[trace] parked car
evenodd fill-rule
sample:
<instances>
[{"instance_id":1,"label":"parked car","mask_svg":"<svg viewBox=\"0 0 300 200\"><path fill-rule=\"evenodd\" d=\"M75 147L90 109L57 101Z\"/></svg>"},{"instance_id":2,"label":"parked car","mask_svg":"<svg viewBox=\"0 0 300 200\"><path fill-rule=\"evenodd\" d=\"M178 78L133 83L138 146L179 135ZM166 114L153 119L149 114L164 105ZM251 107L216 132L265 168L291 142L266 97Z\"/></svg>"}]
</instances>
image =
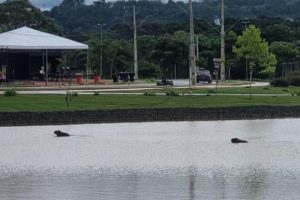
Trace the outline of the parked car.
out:
<instances>
[{"instance_id":1,"label":"parked car","mask_svg":"<svg viewBox=\"0 0 300 200\"><path fill-rule=\"evenodd\" d=\"M196 77L197 83L202 82L212 83L212 75L211 75L209 70L205 70L205 69L200 68L198 69L197 70L197 75Z\"/></svg>"},{"instance_id":2,"label":"parked car","mask_svg":"<svg viewBox=\"0 0 300 200\"><path fill-rule=\"evenodd\" d=\"M168 80L164 78L163 79L157 82L158 87L159 86L168 85L173 85L173 81L172 80Z\"/></svg>"}]
</instances>

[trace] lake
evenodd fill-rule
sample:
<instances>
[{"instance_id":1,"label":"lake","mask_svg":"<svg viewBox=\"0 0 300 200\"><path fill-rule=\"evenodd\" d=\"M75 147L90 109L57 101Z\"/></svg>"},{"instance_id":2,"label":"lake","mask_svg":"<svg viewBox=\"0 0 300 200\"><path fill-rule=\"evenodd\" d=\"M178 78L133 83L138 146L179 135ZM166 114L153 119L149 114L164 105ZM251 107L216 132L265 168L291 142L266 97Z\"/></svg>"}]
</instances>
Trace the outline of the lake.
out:
<instances>
[{"instance_id":1,"label":"lake","mask_svg":"<svg viewBox=\"0 0 300 200\"><path fill-rule=\"evenodd\" d=\"M273 120L210 121L129 123L97 124L54 126L0 127L0 199L7 200L27 199L34 200L79 200L86 199L97 200L101 199L108 200L122 199L127 200L152 200L235 199L271 199L300 199L300 119L277 119ZM58 129L70 133L72 137L60 138L54 136L53 131ZM231 144L230 139L234 137L248 140L248 144Z\"/></svg>"}]
</instances>

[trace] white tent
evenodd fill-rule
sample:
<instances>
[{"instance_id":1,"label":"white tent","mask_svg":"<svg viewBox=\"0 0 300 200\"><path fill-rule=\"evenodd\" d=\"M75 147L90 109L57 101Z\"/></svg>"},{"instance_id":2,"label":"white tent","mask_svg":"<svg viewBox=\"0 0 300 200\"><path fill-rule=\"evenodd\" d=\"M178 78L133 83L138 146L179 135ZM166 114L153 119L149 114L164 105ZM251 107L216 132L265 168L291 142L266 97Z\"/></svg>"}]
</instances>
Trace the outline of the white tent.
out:
<instances>
[{"instance_id":1,"label":"white tent","mask_svg":"<svg viewBox=\"0 0 300 200\"><path fill-rule=\"evenodd\" d=\"M35 49L44 50L59 50L75 49L73 50L80 49L88 49L88 45L83 44L72 40L68 39L55 35L43 32L26 27L16 29L0 34L0 49L16 49L31 50Z\"/></svg>"},{"instance_id":2,"label":"white tent","mask_svg":"<svg viewBox=\"0 0 300 200\"><path fill-rule=\"evenodd\" d=\"M29 50L42 50L43 54L43 62L42 66L45 66L45 70L46 84L47 86L48 78L48 51L54 50L55 51L60 50L65 53L67 52L65 50L87 50L87 64L88 62L88 45L84 44L68 39L55 35L36 30L27 27L23 27L17 29L6 32L0 34L0 50L4 50L1 52L23 51L25 52ZM20 63L16 64L12 67L8 62L8 55L5 60L6 60L7 69L11 68L13 72L10 73L18 72L22 73L23 71L19 69L26 67L24 64L20 65ZM86 80L88 76L88 65L86 65ZM22 67L18 69L14 69L19 66Z\"/></svg>"}]
</instances>

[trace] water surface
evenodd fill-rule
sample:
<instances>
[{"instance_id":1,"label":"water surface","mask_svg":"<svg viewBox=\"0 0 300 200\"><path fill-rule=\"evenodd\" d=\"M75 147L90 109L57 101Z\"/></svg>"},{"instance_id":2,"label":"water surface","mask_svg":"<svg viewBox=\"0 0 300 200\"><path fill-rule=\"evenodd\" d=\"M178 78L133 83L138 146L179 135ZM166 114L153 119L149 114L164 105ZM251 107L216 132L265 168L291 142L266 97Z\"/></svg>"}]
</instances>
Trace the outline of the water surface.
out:
<instances>
[{"instance_id":1,"label":"water surface","mask_svg":"<svg viewBox=\"0 0 300 200\"><path fill-rule=\"evenodd\" d=\"M85 199L123 199L127 200L138 199L146 200L155 199L189 200L194 199L300 199L300 139L299 135L300 125L300 119L280 119L273 120L190 122L174 122L128 123L88 125L54 126L11 127L0 127L0 199L10 200L21 199L39 200L44 199L78 200ZM53 131L58 129L68 132L73 136L66 138L58 138L54 136ZM233 136L248 140L248 144L231 144L230 140Z\"/></svg>"}]
</instances>

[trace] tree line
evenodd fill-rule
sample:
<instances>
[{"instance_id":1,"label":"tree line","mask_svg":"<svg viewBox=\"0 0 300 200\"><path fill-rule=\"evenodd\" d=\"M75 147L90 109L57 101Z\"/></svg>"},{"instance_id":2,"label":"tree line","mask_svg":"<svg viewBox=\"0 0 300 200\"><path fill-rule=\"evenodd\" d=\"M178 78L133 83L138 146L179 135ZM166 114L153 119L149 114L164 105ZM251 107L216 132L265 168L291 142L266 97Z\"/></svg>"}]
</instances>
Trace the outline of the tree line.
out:
<instances>
[{"instance_id":1,"label":"tree line","mask_svg":"<svg viewBox=\"0 0 300 200\"><path fill-rule=\"evenodd\" d=\"M227 78L238 79L244 79L247 75L245 67L248 58L248 63L257 65L253 71L253 76L257 78L270 78L271 76L280 76L282 73L282 63L292 63L299 66L300 48L299 25L282 19L258 18L249 21L247 26L237 26L226 32L225 40L226 58L226 70ZM174 23L164 25L166 32L159 34L152 34L149 30L154 26L145 24L143 30L138 31L138 48L139 76L142 78L157 78L164 76L171 78L187 78L189 73L188 60L189 53L188 48L189 42L188 23ZM103 40L102 47L104 72L103 75L109 77L113 72L126 71L133 71L133 32L131 27L125 28L127 34L117 31L120 30L113 27L103 31ZM210 28L203 28L201 23L195 23L195 36L198 40L199 57L197 60L197 66L208 69L213 73L214 67L213 58L220 58L220 36L218 31L214 31ZM249 62L251 58L247 57L247 53L248 49L241 53L234 50L235 47L242 46L248 42L238 40L252 25L257 29L255 33L261 37L260 41L264 43L264 47L271 54L263 54L254 59L254 63ZM100 39L100 33L89 34L86 39L90 46L91 61L90 66L97 71L100 61L101 46ZM277 28L282 26L286 27L283 30ZM250 49L255 53L259 49ZM246 40L251 40L252 33ZM214 28L218 30L218 25Z\"/></svg>"},{"instance_id":2,"label":"tree line","mask_svg":"<svg viewBox=\"0 0 300 200\"><path fill-rule=\"evenodd\" d=\"M167 10L163 3L156 1L150 3L147 1L131 2L102 3L86 6L83 0L64 0L60 6L54 8L49 12L43 13L39 10L31 6L29 2L24 0L0 3L1 14L8 12L15 14L1 19L2 32L16 27L25 22L29 24L35 24L34 28L65 36L72 39L89 44L89 67L94 74L99 73L101 60L101 48L103 57L103 76L107 78L112 77L112 73L124 71L133 71L133 30L131 5L136 4L137 18L139 78L159 78L163 76L170 78L187 78L189 73L188 61L189 29L188 17L186 13L177 12L183 18L173 19L170 13L177 9L179 4L182 8L187 5L181 2L176 5L172 2L167 2L175 8ZM243 43L238 39L249 26L255 25L264 45L267 44L267 50L271 53L268 62L254 59L252 65L258 65L253 70L253 75L258 78L269 78L273 71L278 76L282 74L282 63L299 63L300 53L300 21L292 19L261 17L247 19L233 18L225 18L226 34L225 38L227 77L241 79L246 77L245 65L248 61L245 51L235 51L233 47L240 47ZM199 57L196 64L213 72L214 68L213 58L220 58L220 28L218 24L205 19L195 16L195 35L198 39ZM68 55L68 65L75 66L85 66L86 60L85 52L75 52ZM155 5L160 5L159 12L163 10L170 15L169 20L160 20L154 21L153 15L147 15L148 10L155 10ZM95 18L99 16L108 16L113 23L108 23L100 17L95 22L90 17L91 12L95 14ZM112 7L118 7L116 17L111 17ZM50 17L57 12L61 17L54 17L57 23ZM101 42L100 24L103 29ZM93 24L93 28L89 28L88 23ZM64 20L72 18L70 22ZM117 16L126 16L121 19ZM97 7L104 9L98 11ZM269 67L276 64L275 68ZM250 4L251 1L244 1ZM163 17L160 19L168 19Z\"/></svg>"},{"instance_id":3,"label":"tree line","mask_svg":"<svg viewBox=\"0 0 300 200\"><path fill-rule=\"evenodd\" d=\"M112 26L120 23L124 21L128 22L132 21L132 6L135 5L137 19L143 19L147 18L147 21L152 23L156 22L160 24L175 22L175 23L188 21L188 16L186 13L188 10L188 2L179 1L175 2L171 0L164 2L158 0L154 1L141 0L139 1L111 1L107 2L103 1L96 1L90 5L86 5L84 0L64 0L60 5L53 8L48 12L45 12L46 15L54 19L63 26L65 32L79 33L80 32L90 32L99 30L97 24L107 24L107 26ZM300 18L300 1L296 0L225 0L225 14L227 18L235 18L239 19L244 18L255 18L259 16L274 17L278 17L286 19L293 19L295 20ZM220 0L205 0L203 1L194 1L193 4L195 18L204 19L210 21L211 23L220 18Z\"/></svg>"}]
</instances>

